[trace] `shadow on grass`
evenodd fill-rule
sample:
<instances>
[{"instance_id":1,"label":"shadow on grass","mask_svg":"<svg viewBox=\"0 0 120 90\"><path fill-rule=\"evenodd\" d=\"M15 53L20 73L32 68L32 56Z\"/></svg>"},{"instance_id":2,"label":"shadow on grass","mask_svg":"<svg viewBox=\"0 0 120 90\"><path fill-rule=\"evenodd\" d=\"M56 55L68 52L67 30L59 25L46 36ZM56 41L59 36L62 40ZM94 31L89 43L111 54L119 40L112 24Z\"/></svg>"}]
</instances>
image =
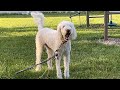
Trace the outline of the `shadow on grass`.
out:
<instances>
[{"instance_id":1,"label":"shadow on grass","mask_svg":"<svg viewBox=\"0 0 120 90\"><path fill-rule=\"evenodd\" d=\"M79 28L84 29L103 29L104 31L104 24L90 24L88 28L86 24L75 24L75 26L78 30ZM112 27L108 26L108 29L120 29L120 25L116 25L118 26L110 26Z\"/></svg>"},{"instance_id":2,"label":"shadow on grass","mask_svg":"<svg viewBox=\"0 0 120 90\"><path fill-rule=\"evenodd\" d=\"M30 70L29 70L16 74L16 72L20 71L16 69L15 69L11 71L11 74L9 74L8 79L10 78L13 79L51 79L56 78L56 70L55 69L53 70L48 70L48 68L45 69L44 67L41 71L37 72L36 73L35 68L34 68Z\"/></svg>"},{"instance_id":3,"label":"shadow on grass","mask_svg":"<svg viewBox=\"0 0 120 90\"><path fill-rule=\"evenodd\" d=\"M0 78L1 79L56 79L56 70L54 69L55 70L42 69L41 71L37 72L33 69L34 70L30 70L22 72L18 74L16 74L17 69L16 71L15 69L8 75L2 75Z\"/></svg>"},{"instance_id":4,"label":"shadow on grass","mask_svg":"<svg viewBox=\"0 0 120 90\"><path fill-rule=\"evenodd\" d=\"M98 29L96 28L100 29L104 29L104 24L90 24L90 26L88 28L86 24L78 24L80 25L76 24L75 25L76 28L89 29Z\"/></svg>"},{"instance_id":5,"label":"shadow on grass","mask_svg":"<svg viewBox=\"0 0 120 90\"><path fill-rule=\"evenodd\" d=\"M6 28L1 28L0 26L0 32L22 32L33 31L37 31L37 27L18 27Z\"/></svg>"}]
</instances>

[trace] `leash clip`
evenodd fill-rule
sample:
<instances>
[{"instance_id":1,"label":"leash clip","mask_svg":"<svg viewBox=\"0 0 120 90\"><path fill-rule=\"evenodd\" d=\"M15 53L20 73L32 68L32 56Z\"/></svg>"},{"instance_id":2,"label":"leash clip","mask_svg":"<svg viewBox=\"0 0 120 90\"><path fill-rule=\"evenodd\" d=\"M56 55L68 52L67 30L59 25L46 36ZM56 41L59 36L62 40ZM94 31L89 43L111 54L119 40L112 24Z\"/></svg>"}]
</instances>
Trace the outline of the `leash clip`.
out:
<instances>
[{"instance_id":1,"label":"leash clip","mask_svg":"<svg viewBox=\"0 0 120 90\"><path fill-rule=\"evenodd\" d=\"M56 50L55 53L55 59L59 60L59 56L61 56L59 54L59 50Z\"/></svg>"}]
</instances>

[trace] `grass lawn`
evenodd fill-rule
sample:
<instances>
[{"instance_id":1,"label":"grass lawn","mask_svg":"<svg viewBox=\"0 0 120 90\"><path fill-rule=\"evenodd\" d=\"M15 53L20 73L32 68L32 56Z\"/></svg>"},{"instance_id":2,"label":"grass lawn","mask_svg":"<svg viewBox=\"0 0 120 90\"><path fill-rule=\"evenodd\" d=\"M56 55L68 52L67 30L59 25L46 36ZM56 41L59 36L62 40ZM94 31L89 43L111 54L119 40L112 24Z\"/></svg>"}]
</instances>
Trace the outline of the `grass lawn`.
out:
<instances>
[{"instance_id":1,"label":"grass lawn","mask_svg":"<svg viewBox=\"0 0 120 90\"><path fill-rule=\"evenodd\" d=\"M37 28L33 21L33 18L29 16L25 16L25 19L23 16L19 15L12 15L2 16L1 14L0 19L0 78L3 79L56 79L56 75L55 62L53 62L54 69L52 71L48 71L47 68L47 64L44 64L42 69L41 72L37 72L33 69L27 71L19 74L15 76L15 72L19 71L32 65L35 63L35 37L37 30ZM82 27L78 27L78 18L77 16L73 18L73 22L74 22L76 27L78 36L76 40L72 41L71 64L70 62L70 79L119 79L120 77L120 46L116 46L112 45L113 46L108 46L101 44L97 42L99 39L103 39L103 28L91 28L87 29ZM70 20L69 17L60 15L54 17L54 15L48 15L47 13L45 20L45 25L46 27L50 27L56 29L58 23L63 20ZM110 29L109 32L109 36L111 37L120 38L120 29ZM103 19L95 19L90 23L93 23L98 24L103 23ZM85 17L84 15L80 17L81 26L85 24ZM113 22L117 22L119 25L119 17L114 15L113 17L115 21ZM46 53L44 51L42 58L42 59L46 59L47 57ZM63 71L63 60L61 63L62 73Z\"/></svg>"}]
</instances>

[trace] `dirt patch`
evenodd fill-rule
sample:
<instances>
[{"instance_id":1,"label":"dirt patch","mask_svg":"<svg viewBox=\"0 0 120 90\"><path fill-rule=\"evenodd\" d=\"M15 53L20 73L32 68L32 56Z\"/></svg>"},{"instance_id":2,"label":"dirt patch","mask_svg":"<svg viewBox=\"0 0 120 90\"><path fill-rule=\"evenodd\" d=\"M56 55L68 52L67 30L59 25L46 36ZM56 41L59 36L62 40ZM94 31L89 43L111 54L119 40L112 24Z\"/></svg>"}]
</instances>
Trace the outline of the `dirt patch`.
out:
<instances>
[{"instance_id":1,"label":"dirt patch","mask_svg":"<svg viewBox=\"0 0 120 90\"><path fill-rule=\"evenodd\" d=\"M115 45L120 46L120 38L108 38L108 40L107 41L101 40L99 40L99 43L102 43L106 45Z\"/></svg>"}]
</instances>

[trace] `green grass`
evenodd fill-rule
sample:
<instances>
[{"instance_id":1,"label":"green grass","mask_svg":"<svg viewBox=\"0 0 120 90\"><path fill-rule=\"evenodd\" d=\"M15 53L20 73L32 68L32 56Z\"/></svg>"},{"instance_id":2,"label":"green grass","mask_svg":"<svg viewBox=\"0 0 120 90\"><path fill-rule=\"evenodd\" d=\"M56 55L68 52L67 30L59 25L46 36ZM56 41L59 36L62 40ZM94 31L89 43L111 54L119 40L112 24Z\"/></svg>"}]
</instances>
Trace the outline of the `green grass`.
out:
<instances>
[{"instance_id":1,"label":"green grass","mask_svg":"<svg viewBox=\"0 0 120 90\"><path fill-rule=\"evenodd\" d=\"M25 16L25 19L23 16L19 15L11 15L13 16L8 15L7 19L5 16L0 18L0 78L3 79L56 79L56 75L55 62L53 62L53 67L55 68L51 71L47 71L47 64L44 64L41 72L35 72L35 70L34 69L26 71L26 72L15 75L15 72L19 71L32 65L35 63L35 37L37 30L37 28L33 21L33 19L29 16ZM119 79L120 77L120 47L112 45L113 46L107 46L96 42L100 39L103 39L103 28L89 28L87 29L83 27L77 27L78 25L78 16L77 16L73 18L73 22L74 22L76 27L78 36L76 40L72 41L71 61L70 68L70 79ZM69 17L63 15L56 15L54 18L54 15L50 14L45 14L46 18L45 19L45 26L48 27L56 29L58 23L63 20L70 20ZM109 32L109 36L112 37L120 38L120 29L113 29L115 30L110 29ZM90 21L92 22L90 23L97 24L103 24L103 19L95 19ZM81 16L81 25L85 26L85 16ZM118 22L119 25L119 17L114 15L114 22ZM42 59L46 59L47 57L46 53L44 51L42 58ZM64 69L63 62L63 60L61 63L62 73ZM41 78L41 76L45 71L45 73Z\"/></svg>"}]
</instances>

